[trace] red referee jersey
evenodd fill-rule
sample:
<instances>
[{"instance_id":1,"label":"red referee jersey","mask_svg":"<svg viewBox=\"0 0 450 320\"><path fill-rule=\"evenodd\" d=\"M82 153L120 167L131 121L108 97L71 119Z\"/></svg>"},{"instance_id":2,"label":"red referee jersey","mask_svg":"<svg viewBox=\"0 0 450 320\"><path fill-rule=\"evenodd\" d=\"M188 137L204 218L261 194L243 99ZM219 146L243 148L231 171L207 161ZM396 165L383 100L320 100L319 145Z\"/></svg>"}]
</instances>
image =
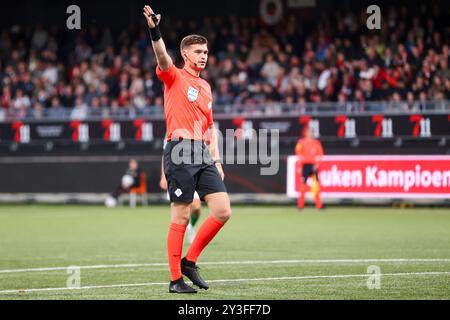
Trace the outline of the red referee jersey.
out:
<instances>
[{"instance_id":1,"label":"red referee jersey","mask_svg":"<svg viewBox=\"0 0 450 320\"><path fill-rule=\"evenodd\" d=\"M164 109L166 121L167 133L167 140L169 141L173 138L181 138L199 140L205 140L205 133L209 126L213 125L212 104L212 94L210 86L205 80L189 73L186 70L177 68L173 64L167 71L163 72L158 66L156 69L156 74L164 83Z\"/></svg>"},{"instance_id":2,"label":"red referee jersey","mask_svg":"<svg viewBox=\"0 0 450 320\"><path fill-rule=\"evenodd\" d=\"M314 164L318 162L323 154L323 149L321 144L319 140L311 138L303 138L299 139L296 145L295 150L296 155L301 157L302 163L310 164Z\"/></svg>"}]
</instances>

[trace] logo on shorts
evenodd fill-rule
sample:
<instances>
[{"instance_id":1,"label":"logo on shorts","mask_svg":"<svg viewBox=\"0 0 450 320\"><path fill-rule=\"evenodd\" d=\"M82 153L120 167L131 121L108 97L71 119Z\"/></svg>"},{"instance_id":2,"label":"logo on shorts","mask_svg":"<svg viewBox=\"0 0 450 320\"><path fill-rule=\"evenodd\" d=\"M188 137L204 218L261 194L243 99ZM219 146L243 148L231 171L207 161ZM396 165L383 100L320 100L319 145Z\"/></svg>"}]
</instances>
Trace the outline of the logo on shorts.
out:
<instances>
[{"instance_id":1,"label":"logo on shorts","mask_svg":"<svg viewBox=\"0 0 450 320\"><path fill-rule=\"evenodd\" d=\"M199 91L196 89L192 87L188 87L188 93L187 91L188 100L191 102L193 102L197 100Z\"/></svg>"},{"instance_id":2,"label":"logo on shorts","mask_svg":"<svg viewBox=\"0 0 450 320\"><path fill-rule=\"evenodd\" d=\"M179 197L184 193L180 190L182 189L177 188L179 189L175 189L177 190L174 192L177 197Z\"/></svg>"}]
</instances>

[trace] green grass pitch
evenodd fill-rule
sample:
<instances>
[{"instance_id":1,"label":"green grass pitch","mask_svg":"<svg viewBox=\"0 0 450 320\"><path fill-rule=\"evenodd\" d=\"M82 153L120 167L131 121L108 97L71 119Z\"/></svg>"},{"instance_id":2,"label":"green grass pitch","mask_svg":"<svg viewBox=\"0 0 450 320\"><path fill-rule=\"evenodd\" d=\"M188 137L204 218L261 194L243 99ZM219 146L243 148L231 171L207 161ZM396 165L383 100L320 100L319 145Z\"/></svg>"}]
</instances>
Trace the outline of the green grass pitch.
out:
<instances>
[{"instance_id":1,"label":"green grass pitch","mask_svg":"<svg viewBox=\"0 0 450 320\"><path fill-rule=\"evenodd\" d=\"M134 208L125 207L110 209L98 206L61 205L1 205L0 210L0 299L450 299L450 210L446 208L419 208L399 209L376 207L331 207L319 212L311 208L300 211L288 206L234 206L231 220L202 254L198 263L203 277L210 281L210 289L192 296L168 294L169 273L166 264L166 236L169 220L169 206L165 205ZM67 266L80 266L80 289L67 289ZM380 282L373 282L376 278L367 271L372 264L381 270ZM379 288L369 289L367 283L379 284ZM204 207L200 224L209 211Z\"/></svg>"}]
</instances>

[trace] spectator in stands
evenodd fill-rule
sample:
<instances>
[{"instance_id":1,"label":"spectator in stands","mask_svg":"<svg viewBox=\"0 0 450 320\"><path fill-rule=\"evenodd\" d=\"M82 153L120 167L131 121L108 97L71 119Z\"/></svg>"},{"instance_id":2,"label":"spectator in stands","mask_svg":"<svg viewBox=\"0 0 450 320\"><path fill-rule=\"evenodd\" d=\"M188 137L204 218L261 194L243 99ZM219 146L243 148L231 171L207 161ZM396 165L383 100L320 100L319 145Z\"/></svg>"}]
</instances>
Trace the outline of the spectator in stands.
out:
<instances>
[{"instance_id":1,"label":"spectator in stands","mask_svg":"<svg viewBox=\"0 0 450 320\"><path fill-rule=\"evenodd\" d=\"M59 98L55 96L51 100L51 106L47 113L47 116L51 119L60 119L64 117L64 110L61 105L60 100Z\"/></svg>"},{"instance_id":2,"label":"spectator in stands","mask_svg":"<svg viewBox=\"0 0 450 320\"><path fill-rule=\"evenodd\" d=\"M257 103L272 103L271 112L276 108L275 102L293 103L292 108L301 108L310 102L339 101L339 105L347 110L365 110L371 101L383 100L406 101L407 110L424 105L424 97L445 106L449 98L449 31L446 25L445 12L425 7L419 14L403 6L400 11L393 7L383 12L385 21L380 32L367 32L364 23L365 11L337 13L317 20L312 27L291 15L279 25L271 28L261 28L256 18L205 18L203 29L211 40L211 50L206 78L212 84L215 104L239 105L246 104L245 111L258 112ZM161 106L162 86L154 77L155 59L146 34L122 30L114 35L115 30L93 28L77 35L75 44L72 37L65 37L64 29L50 29L39 23L34 29L23 29L16 33L6 29L0 33L0 81L1 105L7 118L24 117L35 114L30 110L53 109L53 97L59 97L59 105L75 110L66 113L76 118L85 117L92 108L105 109L110 114L150 106ZM185 30L194 27L196 22L181 20L171 26L167 41L176 43ZM173 58L179 62L179 58L174 53ZM50 112L55 116L59 112Z\"/></svg>"},{"instance_id":3,"label":"spectator in stands","mask_svg":"<svg viewBox=\"0 0 450 320\"><path fill-rule=\"evenodd\" d=\"M33 108L31 117L34 119L39 120L44 118L44 108L40 102L36 102Z\"/></svg>"},{"instance_id":4,"label":"spectator in stands","mask_svg":"<svg viewBox=\"0 0 450 320\"><path fill-rule=\"evenodd\" d=\"M278 63L275 60L273 54L269 53L265 58L265 62L262 67L261 72L261 76L267 80L267 82L273 86L275 86L276 82L276 80L280 71L280 67Z\"/></svg>"},{"instance_id":5,"label":"spectator in stands","mask_svg":"<svg viewBox=\"0 0 450 320\"><path fill-rule=\"evenodd\" d=\"M78 97L77 97L75 101L75 105L71 113L71 119L76 120L83 120L87 117L88 113L88 108L87 104L82 100L84 99L80 96Z\"/></svg>"},{"instance_id":6,"label":"spectator in stands","mask_svg":"<svg viewBox=\"0 0 450 320\"><path fill-rule=\"evenodd\" d=\"M17 89L16 92L16 94L13 105L16 110L22 109L25 111L30 107L31 103L31 102L28 96L24 94L23 90L21 89Z\"/></svg>"}]
</instances>

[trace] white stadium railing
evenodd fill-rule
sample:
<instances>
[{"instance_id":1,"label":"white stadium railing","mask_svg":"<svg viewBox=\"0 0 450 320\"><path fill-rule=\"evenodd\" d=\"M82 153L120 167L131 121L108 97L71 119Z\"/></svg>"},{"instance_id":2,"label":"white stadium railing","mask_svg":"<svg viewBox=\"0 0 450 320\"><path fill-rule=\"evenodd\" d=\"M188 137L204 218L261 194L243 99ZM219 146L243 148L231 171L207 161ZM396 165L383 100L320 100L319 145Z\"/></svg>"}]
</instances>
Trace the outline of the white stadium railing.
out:
<instances>
[{"instance_id":1,"label":"white stadium railing","mask_svg":"<svg viewBox=\"0 0 450 320\"><path fill-rule=\"evenodd\" d=\"M374 114L378 113L391 114L420 113L446 113L450 112L450 100L434 101L400 101L396 102L386 101L374 101L360 102L356 101L342 102L330 102L295 104L290 104L278 102L274 102L254 105L244 104L214 105L214 115L238 115L261 116L293 115L306 114L320 115L333 114ZM0 108L0 121L25 120L94 120L107 118L120 119L133 119L138 117L151 118L160 118L164 117L164 112L162 106L147 106L143 108L136 108L131 106L118 108L106 107L99 108L81 107L67 108L63 107L59 108L45 108L41 110L29 109L25 112L17 110L8 110Z\"/></svg>"}]
</instances>

